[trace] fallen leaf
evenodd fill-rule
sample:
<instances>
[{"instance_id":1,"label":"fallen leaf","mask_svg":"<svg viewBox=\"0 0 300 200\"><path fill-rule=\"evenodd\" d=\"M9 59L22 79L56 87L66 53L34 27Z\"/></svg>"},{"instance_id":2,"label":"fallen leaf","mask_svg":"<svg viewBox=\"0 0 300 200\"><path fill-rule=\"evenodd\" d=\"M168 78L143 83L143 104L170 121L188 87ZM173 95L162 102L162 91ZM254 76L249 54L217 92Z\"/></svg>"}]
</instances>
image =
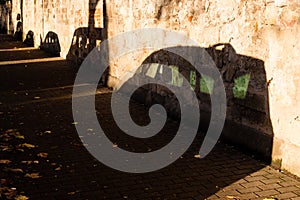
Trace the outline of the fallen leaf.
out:
<instances>
[{"instance_id":1,"label":"fallen leaf","mask_svg":"<svg viewBox=\"0 0 300 200\"><path fill-rule=\"evenodd\" d=\"M25 137L24 136L20 134L21 133L16 131L12 133L9 134L15 137L17 139L25 139Z\"/></svg>"},{"instance_id":2,"label":"fallen leaf","mask_svg":"<svg viewBox=\"0 0 300 200\"><path fill-rule=\"evenodd\" d=\"M115 144L114 143L113 148L117 148L118 146L119 145Z\"/></svg>"},{"instance_id":3,"label":"fallen leaf","mask_svg":"<svg viewBox=\"0 0 300 200\"><path fill-rule=\"evenodd\" d=\"M24 139L26 138L22 135L16 135L15 138L20 139Z\"/></svg>"},{"instance_id":4,"label":"fallen leaf","mask_svg":"<svg viewBox=\"0 0 300 200\"><path fill-rule=\"evenodd\" d=\"M24 148L23 150L20 145L18 146L16 146L16 150L23 152L24 152Z\"/></svg>"},{"instance_id":5,"label":"fallen leaf","mask_svg":"<svg viewBox=\"0 0 300 200\"><path fill-rule=\"evenodd\" d=\"M61 167L58 167L54 170L56 171L60 171L61 169Z\"/></svg>"},{"instance_id":6,"label":"fallen leaf","mask_svg":"<svg viewBox=\"0 0 300 200\"><path fill-rule=\"evenodd\" d=\"M39 176L39 173L34 173L28 174L28 173L23 177L26 177L34 179L41 178L41 176Z\"/></svg>"},{"instance_id":7,"label":"fallen leaf","mask_svg":"<svg viewBox=\"0 0 300 200\"><path fill-rule=\"evenodd\" d=\"M42 153L44 152L37 154L38 157L47 158L48 157L48 153Z\"/></svg>"},{"instance_id":8,"label":"fallen leaf","mask_svg":"<svg viewBox=\"0 0 300 200\"><path fill-rule=\"evenodd\" d=\"M37 100L39 99L42 98L37 96L33 98Z\"/></svg>"},{"instance_id":9,"label":"fallen leaf","mask_svg":"<svg viewBox=\"0 0 300 200\"><path fill-rule=\"evenodd\" d=\"M28 200L29 198L25 196L21 195L20 195L16 197L15 196L15 200Z\"/></svg>"},{"instance_id":10,"label":"fallen leaf","mask_svg":"<svg viewBox=\"0 0 300 200\"><path fill-rule=\"evenodd\" d=\"M0 160L0 164L10 164L12 162L9 160Z\"/></svg>"},{"instance_id":11,"label":"fallen leaf","mask_svg":"<svg viewBox=\"0 0 300 200\"><path fill-rule=\"evenodd\" d=\"M68 195L75 195L77 193L75 192L69 192Z\"/></svg>"},{"instance_id":12,"label":"fallen leaf","mask_svg":"<svg viewBox=\"0 0 300 200\"><path fill-rule=\"evenodd\" d=\"M71 124L76 125L78 124L78 122L74 122Z\"/></svg>"},{"instance_id":13,"label":"fallen leaf","mask_svg":"<svg viewBox=\"0 0 300 200\"><path fill-rule=\"evenodd\" d=\"M45 131L46 134L51 134L53 132L51 131Z\"/></svg>"},{"instance_id":14,"label":"fallen leaf","mask_svg":"<svg viewBox=\"0 0 300 200\"><path fill-rule=\"evenodd\" d=\"M36 146L31 144L25 143L21 145L24 147L31 148L35 148Z\"/></svg>"},{"instance_id":15,"label":"fallen leaf","mask_svg":"<svg viewBox=\"0 0 300 200\"><path fill-rule=\"evenodd\" d=\"M14 129L10 129L6 130L6 133L11 133L15 131Z\"/></svg>"},{"instance_id":16,"label":"fallen leaf","mask_svg":"<svg viewBox=\"0 0 300 200\"><path fill-rule=\"evenodd\" d=\"M194 158L200 158L202 157L198 154L194 155Z\"/></svg>"},{"instance_id":17,"label":"fallen leaf","mask_svg":"<svg viewBox=\"0 0 300 200\"><path fill-rule=\"evenodd\" d=\"M3 151L8 151L12 149L8 146L4 145L0 145L0 150Z\"/></svg>"},{"instance_id":18,"label":"fallen leaf","mask_svg":"<svg viewBox=\"0 0 300 200\"><path fill-rule=\"evenodd\" d=\"M34 162L32 161L21 161L22 164L32 164Z\"/></svg>"},{"instance_id":19,"label":"fallen leaf","mask_svg":"<svg viewBox=\"0 0 300 200\"><path fill-rule=\"evenodd\" d=\"M22 164L29 164L27 165L34 163L34 164L38 164L40 162L38 161L21 161Z\"/></svg>"},{"instance_id":20,"label":"fallen leaf","mask_svg":"<svg viewBox=\"0 0 300 200\"><path fill-rule=\"evenodd\" d=\"M4 171L8 172L19 173L23 173L23 170L18 168L17 169L9 168L5 168Z\"/></svg>"},{"instance_id":21,"label":"fallen leaf","mask_svg":"<svg viewBox=\"0 0 300 200\"><path fill-rule=\"evenodd\" d=\"M232 196L226 196L227 199L233 199L237 200L239 198Z\"/></svg>"},{"instance_id":22,"label":"fallen leaf","mask_svg":"<svg viewBox=\"0 0 300 200\"><path fill-rule=\"evenodd\" d=\"M12 198L16 195L16 191L11 189L7 187L2 188L4 189L1 188L3 192L4 196L5 194L6 199L14 199Z\"/></svg>"}]
</instances>

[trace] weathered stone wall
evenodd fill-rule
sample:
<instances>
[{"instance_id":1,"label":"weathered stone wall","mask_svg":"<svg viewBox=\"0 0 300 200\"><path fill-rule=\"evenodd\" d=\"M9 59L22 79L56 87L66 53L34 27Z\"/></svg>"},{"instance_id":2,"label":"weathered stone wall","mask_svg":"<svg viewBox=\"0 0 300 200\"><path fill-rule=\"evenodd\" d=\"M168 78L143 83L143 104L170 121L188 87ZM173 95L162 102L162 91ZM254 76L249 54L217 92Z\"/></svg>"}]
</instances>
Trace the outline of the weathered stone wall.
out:
<instances>
[{"instance_id":1,"label":"weathered stone wall","mask_svg":"<svg viewBox=\"0 0 300 200\"><path fill-rule=\"evenodd\" d=\"M34 35L34 40L35 46L43 46L47 47L52 46L49 50L58 49L58 48L51 45L54 33L57 35L57 40L54 39L54 46L60 46L60 55L65 58L69 52L72 42L76 43L76 39L80 37L80 41L84 35L84 29L88 29L89 25L90 11L89 13L90 7L95 6L95 21L94 28L102 27L102 15L98 14L102 12L102 3L95 0L84 0L80 1L66 0L63 1L59 0L36 0L32 1L24 1L23 9L24 33L23 38L25 39L29 30L33 31ZM47 37L49 31L51 37Z\"/></svg>"},{"instance_id":2,"label":"weathered stone wall","mask_svg":"<svg viewBox=\"0 0 300 200\"><path fill-rule=\"evenodd\" d=\"M7 2L2 2L2 4L0 4L0 30L3 34L4 33L12 35L14 32L14 14L13 10L15 6L9 1L5 1Z\"/></svg>"},{"instance_id":3,"label":"weathered stone wall","mask_svg":"<svg viewBox=\"0 0 300 200\"><path fill-rule=\"evenodd\" d=\"M226 87L230 105L228 115L228 119L239 125L249 128L263 137L253 138L254 134L248 134L229 127L227 136L240 141L247 140L255 150L255 145L272 138L272 160L283 168L288 170L300 176L300 160L294 158L300 156L300 82L299 78L300 48L300 2L296 0L256 0L250 1L240 0L129 0L106 0L108 27L107 33L109 38L119 33L135 29L149 27L158 27L178 31L198 42L201 47L206 48L222 43L230 44L233 50L222 50L221 54L214 58L223 74L224 79L230 87ZM103 28L102 9L102 2L95 0L84 0L80 1L66 0L35 0L33 1L24 1L23 9L24 37L29 30L33 30L36 47L41 44L40 37L44 43L46 35L50 31L56 33L58 38L62 56L66 56L71 51L71 58L78 57L82 58L86 56L90 49L84 38L87 34L85 30ZM153 51L143 52L128 55L111 65L109 82L109 86L116 88L126 72L134 71ZM235 81L243 73L250 74L250 85L245 99L235 98L232 94ZM73 38L74 33L82 39L79 41ZM213 49L211 55L220 52ZM197 76L197 86L201 77ZM98 43L101 37L95 36ZM261 83L261 88L257 87Z\"/></svg>"},{"instance_id":4,"label":"weathered stone wall","mask_svg":"<svg viewBox=\"0 0 300 200\"><path fill-rule=\"evenodd\" d=\"M264 1L266 0L245 1L225 0L227 1L207 0L198 1L190 0L181 0L139 1L135 0L119 1L110 1L109 7L109 36L128 30L147 27L158 27L176 30L185 34L198 42L201 47L207 47L221 43L230 43L238 55L243 55L250 58L256 58L264 62L265 80L260 80L265 93L247 93L253 98L245 102L236 99L236 105L241 105L258 110L262 105L269 116L273 132L264 131L264 125L260 124L252 126L262 130L262 133L270 134L273 139L273 146L272 157L273 161L281 163L281 167L299 175L300 161L293 158L300 153L300 122L299 118L300 110L299 76L300 46L299 42L300 30L299 18L300 12L299 1L286 0ZM130 58L128 63L124 58L122 61L112 66L110 86L115 86L123 73L117 73L120 65L137 66ZM242 124L251 125L244 120L249 118L251 109L244 111L245 117L240 119ZM137 63L144 59L139 58L146 55L132 57ZM259 141L252 137L253 145L260 145ZM257 78L257 73L253 73L250 78ZM251 135L246 138L251 144ZM259 117L256 111L253 118ZM235 134L233 128L231 135ZM240 114L243 110L237 110ZM239 63L243 63L240 59Z\"/></svg>"}]
</instances>

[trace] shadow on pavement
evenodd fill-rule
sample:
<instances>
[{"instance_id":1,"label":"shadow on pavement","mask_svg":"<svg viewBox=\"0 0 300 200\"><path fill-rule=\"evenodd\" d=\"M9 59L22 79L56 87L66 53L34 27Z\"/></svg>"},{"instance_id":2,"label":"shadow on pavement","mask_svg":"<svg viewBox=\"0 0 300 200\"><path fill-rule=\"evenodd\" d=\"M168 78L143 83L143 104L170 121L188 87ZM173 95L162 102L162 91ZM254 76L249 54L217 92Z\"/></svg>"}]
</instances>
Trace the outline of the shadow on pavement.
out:
<instances>
[{"instance_id":1,"label":"shadow on pavement","mask_svg":"<svg viewBox=\"0 0 300 200\"><path fill-rule=\"evenodd\" d=\"M17 91L39 89L43 89L47 88L64 86L73 84L75 76L75 70L71 67L70 63L64 60L59 61L51 61L47 62L47 61L35 63L30 63L4 66L0 66L1 79L0 80L0 89L2 92L12 90ZM15 55L15 52L11 53Z\"/></svg>"},{"instance_id":2,"label":"shadow on pavement","mask_svg":"<svg viewBox=\"0 0 300 200\"><path fill-rule=\"evenodd\" d=\"M222 199L227 196L242 197L248 181L255 180L257 175L250 175L258 171L267 179L270 174L264 165L248 156L242 154L230 146L219 142L210 154L203 159L195 158L197 154L203 138L203 134L199 133L191 148L176 162L161 170L145 174L131 174L119 172L108 167L96 160L90 155L82 144L75 129L72 113L71 101L70 97L57 100L46 100L50 96L62 96L73 91L71 87L65 91L60 89L73 83L75 76L74 68L68 61L58 61L29 64L27 66L21 65L0 66L0 89L2 94L11 90L16 91L9 96L2 96L0 107L0 129L1 133L0 144L2 149L0 157L12 161L0 171L1 178L8 181L7 186L16 187L18 193L27 196L31 199L149 199L204 199L209 197ZM96 96L96 108L99 121L109 138L120 147L133 152L149 152L164 146L175 136L179 123L170 118L161 132L154 137L145 140L135 139L125 134L116 126L110 110L110 102L111 94L109 90L100 87ZM130 107L133 119L139 124L145 124L149 122L147 107L132 100ZM46 101L40 101L25 103L26 97L15 100L22 92L33 93ZM23 137L14 137L18 131ZM84 103L85 96L78 97ZM40 88L45 96L39 94ZM17 172L10 169L22 169ZM14 102L9 102L10 97Z\"/></svg>"}]
</instances>

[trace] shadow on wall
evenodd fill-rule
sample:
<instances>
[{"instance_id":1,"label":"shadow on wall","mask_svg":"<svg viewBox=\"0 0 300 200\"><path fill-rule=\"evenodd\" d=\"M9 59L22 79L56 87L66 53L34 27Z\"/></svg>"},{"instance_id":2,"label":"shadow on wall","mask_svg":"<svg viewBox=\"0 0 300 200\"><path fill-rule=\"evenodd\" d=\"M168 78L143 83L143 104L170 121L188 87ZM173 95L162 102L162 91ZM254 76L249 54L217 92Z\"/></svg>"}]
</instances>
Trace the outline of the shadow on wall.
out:
<instances>
[{"instance_id":1,"label":"shadow on wall","mask_svg":"<svg viewBox=\"0 0 300 200\"><path fill-rule=\"evenodd\" d=\"M44 43L41 37L40 35L40 49L41 49L52 54L56 56L60 56L61 49L58 36L57 34L51 31L49 32L48 32L45 38Z\"/></svg>"},{"instance_id":2,"label":"shadow on wall","mask_svg":"<svg viewBox=\"0 0 300 200\"><path fill-rule=\"evenodd\" d=\"M14 27L12 19L12 1L4 0L0 0L0 33L7 34L13 34L14 30Z\"/></svg>"},{"instance_id":3,"label":"shadow on wall","mask_svg":"<svg viewBox=\"0 0 300 200\"><path fill-rule=\"evenodd\" d=\"M269 110L268 85L263 61L258 59L242 55L238 55L230 44L218 44L206 49L206 50L215 62L218 69L222 75L226 91L227 105L226 121L221 138L244 149L249 153L254 154L270 164L271 159L273 140L273 130L270 118ZM187 89L191 89L195 91L198 99L201 112L200 126L199 131L206 133L210 120L210 107L211 109L210 95L216 91L214 80L207 75L200 75L189 62L177 55L168 51L179 47L172 47L155 52L144 61L142 66L137 72L127 83L136 85L142 82L147 83L147 79L161 80L168 84L173 88L182 92ZM166 88L147 84L136 91L133 98L149 106L155 104L161 104L166 108L168 115L174 118L180 119L180 108L176 97ZM178 76L179 73L191 82L189 86L182 85L182 79ZM180 47L185 51L189 51L189 48L197 48L199 47Z\"/></svg>"},{"instance_id":4,"label":"shadow on wall","mask_svg":"<svg viewBox=\"0 0 300 200\"><path fill-rule=\"evenodd\" d=\"M89 26L87 27L81 27L75 30L70 48L70 49L67 55L67 59L75 62L76 66L79 67L90 51L91 51L104 40L107 38L107 23L106 4L105 0L103 2L103 8L102 6L103 12L103 28L96 28L95 25L95 14L97 5L99 2L99 0L93 1L95 0L90 0L89 3L89 18L88 22Z\"/></svg>"},{"instance_id":5,"label":"shadow on wall","mask_svg":"<svg viewBox=\"0 0 300 200\"><path fill-rule=\"evenodd\" d=\"M67 58L69 60L71 60L75 62L76 66L80 66L80 65L89 53L95 46L90 44L89 29L88 27L82 27L77 29L76 29L73 36L72 41L69 52L68 51ZM102 29L100 28L95 29L95 31L96 34L93 35L94 39L97 40L101 41L102 39L101 35Z\"/></svg>"},{"instance_id":6,"label":"shadow on wall","mask_svg":"<svg viewBox=\"0 0 300 200\"><path fill-rule=\"evenodd\" d=\"M83 61L92 50L104 40L107 39L107 32L108 24L106 6L106 0L103 0L102 8L103 12L102 18L103 18L103 28L95 28L95 15L97 4L101 1L97 0L89 0L89 23L88 27L81 27L75 30L67 57L67 59L73 61L77 68L81 65ZM106 85L107 81L108 73L109 69L107 69L104 74L101 80L102 80L100 84Z\"/></svg>"},{"instance_id":7,"label":"shadow on wall","mask_svg":"<svg viewBox=\"0 0 300 200\"><path fill-rule=\"evenodd\" d=\"M26 39L25 37L24 43L31 47L34 47L34 32L30 30L30 32L29 30L27 34L26 35Z\"/></svg>"},{"instance_id":8,"label":"shadow on wall","mask_svg":"<svg viewBox=\"0 0 300 200\"><path fill-rule=\"evenodd\" d=\"M14 34L14 38L17 40L22 41L23 29L23 24L21 20L21 14L18 14L17 17L17 21L18 21L17 23L16 30Z\"/></svg>"}]
</instances>

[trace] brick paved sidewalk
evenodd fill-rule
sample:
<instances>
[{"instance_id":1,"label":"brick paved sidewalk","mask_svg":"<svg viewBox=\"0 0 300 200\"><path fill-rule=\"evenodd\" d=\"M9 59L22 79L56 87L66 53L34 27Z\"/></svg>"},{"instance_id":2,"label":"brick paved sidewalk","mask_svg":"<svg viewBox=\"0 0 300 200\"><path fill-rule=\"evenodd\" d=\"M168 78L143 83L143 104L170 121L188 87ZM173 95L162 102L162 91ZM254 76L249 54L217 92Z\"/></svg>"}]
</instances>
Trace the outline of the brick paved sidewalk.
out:
<instances>
[{"instance_id":1,"label":"brick paved sidewalk","mask_svg":"<svg viewBox=\"0 0 300 200\"><path fill-rule=\"evenodd\" d=\"M76 132L72 115L71 98L72 85L75 75L75 71L70 63L66 61L34 63L25 72L21 64L0 67L0 79L1 83L0 94L0 160L9 160L10 162L0 164L1 198L5 199L10 193L13 198L19 195L27 196L31 199L115 199L212 199L262 199L266 198L291 199L300 199L300 182L285 172L280 172L242 153L233 147L220 142L208 156L203 159L195 158L201 144L203 134L199 133L191 148L176 162L165 168L155 172L144 174L132 174L120 172L112 169L95 160L82 145ZM178 127L178 123L170 119L162 131L155 137L145 140L132 138L121 132L114 122L110 109L110 91L105 88L100 88L96 97L96 108L100 123L110 139L120 147L135 152L149 152L164 146L172 139ZM147 123L147 113L144 106L133 102L132 107L133 119L140 124Z\"/></svg>"}]
</instances>

